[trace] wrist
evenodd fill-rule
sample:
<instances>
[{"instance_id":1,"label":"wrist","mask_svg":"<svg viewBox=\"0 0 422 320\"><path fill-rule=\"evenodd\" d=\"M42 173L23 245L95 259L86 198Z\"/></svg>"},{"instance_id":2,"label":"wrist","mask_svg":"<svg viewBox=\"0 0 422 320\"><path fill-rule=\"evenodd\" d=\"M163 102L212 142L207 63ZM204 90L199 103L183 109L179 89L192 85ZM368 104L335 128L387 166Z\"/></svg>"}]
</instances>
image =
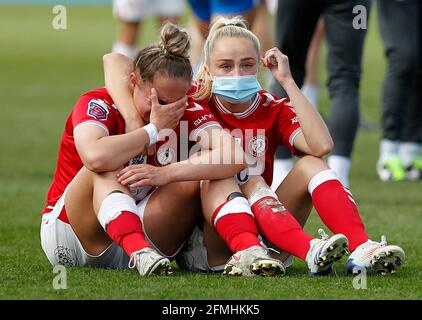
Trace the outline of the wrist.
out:
<instances>
[{"instance_id":1,"label":"wrist","mask_svg":"<svg viewBox=\"0 0 422 320\"><path fill-rule=\"evenodd\" d=\"M173 171L174 166L173 164L169 164L167 165L162 167L163 172L164 170L164 174L166 177L167 184L168 183L174 182L174 169Z\"/></svg>"},{"instance_id":2,"label":"wrist","mask_svg":"<svg viewBox=\"0 0 422 320\"><path fill-rule=\"evenodd\" d=\"M291 77L286 78L281 80L279 80L280 85L284 88L288 87L292 85L296 85L296 84L293 78Z\"/></svg>"},{"instance_id":3,"label":"wrist","mask_svg":"<svg viewBox=\"0 0 422 320\"><path fill-rule=\"evenodd\" d=\"M143 128L147 133L149 137L149 144L151 145L155 144L158 140L158 130L156 126L152 123L146 124Z\"/></svg>"}]
</instances>

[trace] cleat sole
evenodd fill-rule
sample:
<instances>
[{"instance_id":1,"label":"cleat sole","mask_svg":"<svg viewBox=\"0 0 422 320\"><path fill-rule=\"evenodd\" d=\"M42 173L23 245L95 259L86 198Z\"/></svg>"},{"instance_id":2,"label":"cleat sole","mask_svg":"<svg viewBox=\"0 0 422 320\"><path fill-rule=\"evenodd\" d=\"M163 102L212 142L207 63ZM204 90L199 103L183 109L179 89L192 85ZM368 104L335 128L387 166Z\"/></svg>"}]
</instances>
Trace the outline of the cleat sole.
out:
<instances>
[{"instance_id":1,"label":"cleat sole","mask_svg":"<svg viewBox=\"0 0 422 320\"><path fill-rule=\"evenodd\" d=\"M241 269L231 265L227 265L224 269L223 275L235 276L242 276L243 274L242 270Z\"/></svg>"},{"instance_id":2,"label":"cleat sole","mask_svg":"<svg viewBox=\"0 0 422 320\"><path fill-rule=\"evenodd\" d=\"M148 274L149 275L169 275L172 273L170 263L167 259L163 259L155 264Z\"/></svg>"},{"instance_id":3,"label":"cleat sole","mask_svg":"<svg viewBox=\"0 0 422 320\"><path fill-rule=\"evenodd\" d=\"M282 264L278 263L279 262L260 260L262 261L257 261L253 263L252 264L250 268L252 273L256 275L265 276L284 276L285 273L285 269Z\"/></svg>"},{"instance_id":4,"label":"cleat sole","mask_svg":"<svg viewBox=\"0 0 422 320\"><path fill-rule=\"evenodd\" d=\"M382 251L378 253L370 263L372 268L372 271L383 276L389 274L395 273L396 271L401 265L405 257L403 251L399 248L394 246L390 246L393 247L386 251Z\"/></svg>"},{"instance_id":5,"label":"cleat sole","mask_svg":"<svg viewBox=\"0 0 422 320\"><path fill-rule=\"evenodd\" d=\"M315 272L309 273L312 275L323 275L330 274L329 270L331 270L332 264L336 261L340 261L346 252L348 245L347 238L343 235L339 235L331 237L331 243L327 244L325 248L321 251L320 256L316 262L319 267L325 267L326 270L322 270Z\"/></svg>"}]
</instances>

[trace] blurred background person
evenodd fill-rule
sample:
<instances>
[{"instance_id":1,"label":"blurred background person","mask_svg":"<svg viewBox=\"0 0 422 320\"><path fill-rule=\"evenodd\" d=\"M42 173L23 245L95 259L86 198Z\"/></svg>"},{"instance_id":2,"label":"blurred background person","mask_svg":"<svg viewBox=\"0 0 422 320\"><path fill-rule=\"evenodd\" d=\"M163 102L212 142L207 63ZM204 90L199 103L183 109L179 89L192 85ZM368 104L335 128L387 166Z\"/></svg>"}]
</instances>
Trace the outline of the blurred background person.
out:
<instances>
[{"instance_id":1,"label":"blurred background person","mask_svg":"<svg viewBox=\"0 0 422 320\"><path fill-rule=\"evenodd\" d=\"M421 180L422 160L420 153L422 134L422 18L422 3L418 0L395 0L383 1L377 0L380 32L383 40L388 66L384 81L382 96L382 139L380 143L380 152L377 164L377 172L381 181Z\"/></svg>"},{"instance_id":2,"label":"blurred background person","mask_svg":"<svg viewBox=\"0 0 422 320\"><path fill-rule=\"evenodd\" d=\"M320 16L324 18L325 33L328 49L327 65L328 71L328 88L330 99L330 108L328 120L329 129L334 141L334 149L328 160L329 166L335 171L343 185L347 187L349 183L349 174L351 163L351 156L354 142L359 123L359 86L361 75L361 67L363 46L367 28L355 28L353 24L357 14L353 12L357 6L365 11L369 15L371 0L337 0L333 1L323 0L308 1L304 0L279 0L278 4L276 22L276 35L277 45L283 53L289 56L290 65L294 79L299 86L303 85L306 74L306 62L310 45ZM283 162L282 168L287 169L293 165L293 161L282 148L279 155ZM286 94L274 80L270 91L281 97L286 97Z\"/></svg>"},{"instance_id":3,"label":"blurred background person","mask_svg":"<svg viewBox=\"0 0 422 320\"><path fill-rule=\"evenodd\" d=\"M184 12L185 8L184 0L113 0L113 13L118 22L118 33L117 38L112 47L112 51L134 58L137 51L137 41L139 33L143 20L150 17L155 17L163 24L168 21L178 25L179 21Z\"/></svg>"},{"instance_id":4,"label":"blurred background person","mask_svg":"<svg viewBox=\"0 0 422 320\"><path fill-rule=\"evenodd\" d=\"M306 97L317 110L319 109L319 97L321 89L318 79L318 69L321 49L321 45L324 39L324 21L321 16L318 21L308 49L305 68L306 68L305 77L301 90ZM272 186L271 187L275 190L281 183L293 167L294 165L293 160L288 151L284 147L280 147L274 160L274 170ZM271 79L267 82L271 83ZM276 5L275 9L277 9Z\"/></svg>"},{"instance_id":5,"label":"blurred background person","mask_svg":"<svg viewBox=\"0 0 422 320\"><path fill-rule=\"evenodd\" d=\"M312 104L312 105L318 109L318 102L320 90L320 87L318 79L318 68L320 57L321 45L324 38L324 21L321 16L318 21L310 44L307 55L306 62L306 73L303 85L301 89L303 93L308 99Z\"/></svg>"}]
</instances>

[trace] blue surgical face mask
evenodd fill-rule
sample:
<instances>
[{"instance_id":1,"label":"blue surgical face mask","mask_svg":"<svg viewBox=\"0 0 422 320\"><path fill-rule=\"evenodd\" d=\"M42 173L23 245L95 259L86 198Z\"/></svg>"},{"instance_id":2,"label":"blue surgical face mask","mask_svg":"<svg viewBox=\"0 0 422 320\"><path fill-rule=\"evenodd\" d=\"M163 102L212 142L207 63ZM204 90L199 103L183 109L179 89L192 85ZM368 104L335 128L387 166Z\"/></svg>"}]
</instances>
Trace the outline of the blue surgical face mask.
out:
<instances>
[{"instance_id":1,"label":"blue surgical face mask","mask_svg":"<svg viewBox=\"0 0 422 320\"><path fill-rule=\"evenodd\" d=\"M211 92L219 96L230 103L237 104L245 103L253 98L261 89L261 87L257 79L257 75L252 75L248 76L236 76L222 77L214 76L213 79L212 88Z\"/></svg>"}]
</instances>

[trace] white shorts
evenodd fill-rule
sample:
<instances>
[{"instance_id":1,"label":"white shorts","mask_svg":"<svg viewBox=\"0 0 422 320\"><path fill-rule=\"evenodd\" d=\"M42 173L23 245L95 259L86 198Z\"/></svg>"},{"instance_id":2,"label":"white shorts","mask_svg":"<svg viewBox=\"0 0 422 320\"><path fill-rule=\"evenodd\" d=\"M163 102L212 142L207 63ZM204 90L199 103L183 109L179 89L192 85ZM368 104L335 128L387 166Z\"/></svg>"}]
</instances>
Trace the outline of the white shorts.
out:
<instances>
[{"instance_id":1,"label":"white shorts","mask_svg":"<svg viewBox=\"0 0 422 320\"><path fill-rule=\"evenodd\" d=\"M129 22L136 22L144 19L150 17L173 17L182 16L184 12L185 5L183 0L113 0L113 14L117 17L124 21Z\"/></svg>"},{"instance_id":2,"label":"white shorts","mask_svg":"<svg viewBox=\"0 0 422 320\"><path fill-rule=\"evenodd\" d=\"M51 212L43 214L42 218L40 234L42 248L51 264L54 266L59 265L63 265L67 267L82 266L87 266L119 269L128 268L129 261L129 257L123 249L114 242L98 256L92 256L85 251L70 224L64 222L58 218L64 207L65 191L54 207ZM153 193L152 193L137 204L138 210L138 214L142 222L143 222L145 208L149 199ZM156 247L152 242L144 229L144 232L147 240L151 245L155 249L164 256ZM167 257L171 259L179 252L180 248L175 254Z\"/></svg>"},{"instance_id":3,"label":"white shorts","mask_svg":"<svg viewBox=\"0 0 422 320\"><path fill-rule=\"evenodd\" d=\"M208 265L207 250L204 242L203 231L196 227L195 227L184 247L176 257L176 261L180 269L193 272L203 272L222 271L225 266L220 266L212 267ZM292 266L293 262L293 256L284 252L277 250L266 241L259 236L262 245L267 248L272 257L278 259L283 262L283 263L286 268Z\"/></svg>"},{"instance_id":4,"label":"white shorts","mask_svg":"<svg viewBox=\"0 0 422 320\"><path fill-rule=\"evenodd\" d=\"M204 272L221 271L224 269L224 265L220 266L212 267L208 264L207 251L204 241L203 232L196 225L185 245L180 252L176 257L176 262L180 269L182 270L194 272Z\"/></svg>"}]
</instances>

